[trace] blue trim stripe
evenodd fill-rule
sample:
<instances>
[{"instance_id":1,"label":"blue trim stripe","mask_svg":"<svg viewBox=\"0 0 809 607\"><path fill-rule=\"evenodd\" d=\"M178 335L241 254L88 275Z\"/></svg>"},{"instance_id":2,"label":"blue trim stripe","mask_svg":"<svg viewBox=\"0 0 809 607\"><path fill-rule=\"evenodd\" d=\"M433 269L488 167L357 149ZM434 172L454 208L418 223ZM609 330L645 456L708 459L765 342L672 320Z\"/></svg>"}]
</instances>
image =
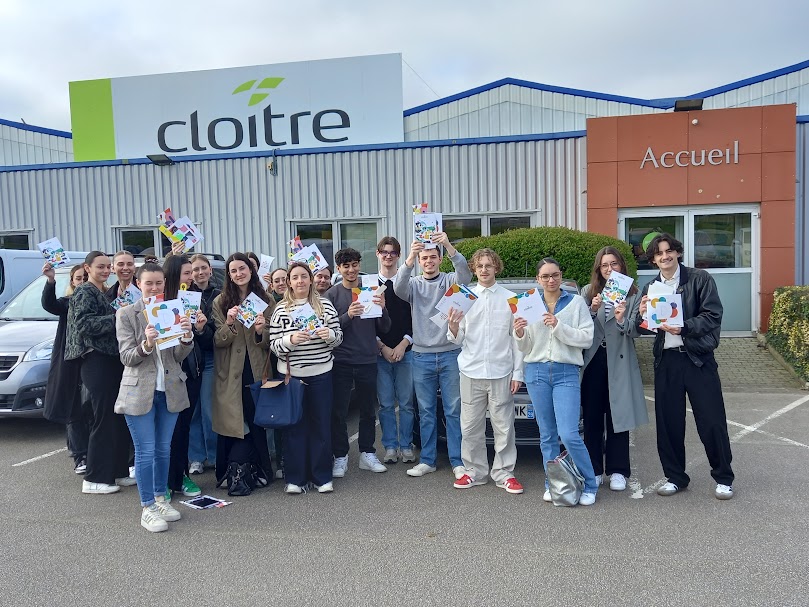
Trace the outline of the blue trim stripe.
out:
<instances>
[{"instance_id":1,"label":"blue trim stripe","mask_svg":"<svg viewBox=\"0 0 809 607\"><path fill-rule=\"evenodd\" d=\"M800 115L796 117L796 122L799 124L805 123L809 123L809 115Z\"/></svg>"},{"instance_id":2,"label":"blue trim stripe","mask_svg":"<svg viewBox=\"0 0 809 607\"><path fill-rule=\"evenodd\" d=\"M586 131L570 131L567 132L506 136L407 142L332 147L324 148L281 149L260 151L231 154L195 155L171 157L176 163L215 160L250 158L271 158L275 156L288 156L333 153L362 152L380 150L410 149L464 145L477 145L497 143L507 143L529 141L558 140L582 138L586 136ZM86 168L110 166L152 164L147 158L136 159L44 164L36 165L23 165L0 167L0 173L36 170Z\"/></svg>"},{"instance_id":3,"label":"blue trim stripe","mask_svg":"<svg viewBox=\"0 0 809 607\"><path fill-rule=\"evenodd\" d=\"M21 123L0 118L0 125L3 125L22 130L40 133L48 135L71 139L72 139L72 133Z\"/></svg>"},{"instance_id":4,"label":"blue trim stripe","mask_svg":"<svg viewBox=\"0 0 809 607\"><path fill-rule=\"evenodd\" d=\"M796 72L804 69L809 68L809 60L793 65L775 70L756 76L741 80L725 85L697 93L686 98L703 98L718 95L733 90L775 78L784 75Z\"/></svg>"}]
</instances>

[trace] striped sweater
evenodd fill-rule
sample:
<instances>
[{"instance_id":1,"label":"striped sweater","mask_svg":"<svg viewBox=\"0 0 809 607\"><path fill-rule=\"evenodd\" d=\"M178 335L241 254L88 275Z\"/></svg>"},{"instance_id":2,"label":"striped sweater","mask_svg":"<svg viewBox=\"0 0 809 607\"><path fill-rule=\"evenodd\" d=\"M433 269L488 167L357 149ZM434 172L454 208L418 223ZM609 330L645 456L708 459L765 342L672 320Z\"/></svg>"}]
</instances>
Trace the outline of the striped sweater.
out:
<instances>
[{"instance_id":1,"label":"striped sweater","mask_svg":"<svg viewBox=\"0 0 809 607\"><path fill-rule=\"evenodd\" d=\"M277 304L270 321L270 348L278 358L277 370L281 375L287 374L286 360L288 356L291 369L291 375L297 377L310 377L331 371L333 363L332 350L342 343L343 335L336 310L330 301L321 296L320 300L324 314L319 320L330 329L330 337L325 341L315 336L309 341L294 345L291 340L291 335L298 331L292 324L290 313L305 303L307 300L297 300L288 313L282 300Z\"/></svg>"}]
</instances>

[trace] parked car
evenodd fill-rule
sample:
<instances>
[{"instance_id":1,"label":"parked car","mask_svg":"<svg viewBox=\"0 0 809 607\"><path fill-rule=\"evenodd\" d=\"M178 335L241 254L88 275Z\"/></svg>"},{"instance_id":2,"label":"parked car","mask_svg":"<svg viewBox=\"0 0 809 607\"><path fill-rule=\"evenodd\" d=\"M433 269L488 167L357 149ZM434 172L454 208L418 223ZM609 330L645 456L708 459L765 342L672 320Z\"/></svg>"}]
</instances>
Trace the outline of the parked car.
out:
<instances>
[{"instance_id":1,"label":"parked car","mask_svg":"<svg viewBox=\"0 0 809 607\"><path fill-rule=\"evenodd\" d=\"M58 318L44 310L40 304L46 278L40 274L12 299L0 312L0 417L40 417L42 413L52 349L58 322ZM57 296L63 295L68 284L70 267L62 267L55 270ZM212 282L221 289L225 275L223 260L210 258L213 271ZM136 267L143 265L143 258L136 258ZM111 276L109 283L114 282L115 278ZM40 256L40 270L43 261Z\"/></svg>"},{"instance_id":2,"label":"parked car","mask_svg":"<svg viewBox=\"0 0 809 607\"><path fill-rule=\"evenodd\" d=\"M28 250L0 249L0 310L15 295L40 274L45 261L41 252ZM66 251L71 261L69 265L73 265L83 260L86 255L84 252Z\"/></svg>"}]
</instances>

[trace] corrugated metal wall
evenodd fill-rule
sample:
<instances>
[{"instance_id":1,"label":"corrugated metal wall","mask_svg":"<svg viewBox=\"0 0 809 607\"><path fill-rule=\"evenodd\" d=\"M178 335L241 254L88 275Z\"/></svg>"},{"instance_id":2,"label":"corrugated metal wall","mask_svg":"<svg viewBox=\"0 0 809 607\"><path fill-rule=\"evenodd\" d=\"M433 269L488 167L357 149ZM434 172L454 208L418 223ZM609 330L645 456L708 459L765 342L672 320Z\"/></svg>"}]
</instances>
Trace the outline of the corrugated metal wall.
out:
<instances>
[{"instance_id":1,"label":"corrugated metal wall","mask_svg":"<svg viewBox=\"0 0 809 607\"><path fill-rule=\"evenodd\" d=\"M797 132L796 207L796 284L805 285L809 284L809 124L802 123L797 125Z\"/></svg>"},{"instance_id":2,"label":"corrugated metal wall","mask_svg":"<svg viewBox=\"0 0 809 607\"><path fill-rule=\"evenodd\" d=\"M707 110L714 109L796 103L798 115L809 114L809 68L801 70L749 85L720 94L705 98L703 108Z\"/></svg>"},{"instance_id":3,"label":"corrugated metal wall","mask_svg":"<svg viewBox=\"0 0 809 607\"><path fill-rule=\"evenodd\" d=\"M474 137L505 136L585 130L587 118L655 113L666 111L643 106L533 89L515 85L505 85L404 117L405 141L424 141Z\"/></svg>"},{"instance_id":4,"label":"corrugated metal wall","mask_svg":"<svg viewBox=\"0 0 809 607\"><path fill-rule=\"evenodd\" d=\"M0 166L12 166L69 162L73 162L73 150L72 139L33 131L15 128L4 124L0 124Z\"/></svg>"},{"instance_id":5,"label":"corrugated metal wall","mask_svg":"<svg viewBox=\"0 0 809 607\"><path fill-rule=\"evenodd\" d=\"M205 251L226 253L249 249L281 256L296 221L347 219L378 219L378 235L393 234L404 244L411 240L411 205L427 201L434 210L457 216L509 212L531 212L533 225L559 225L582 229L586 228L584 137L554 140L407 148L299 155L278 155L276 176L267 169L268 158L187 161L161 168L150 164L0 172L0 231L34 228L33 243L57 235L67 248L77 250L101 249L112 250L119 246L115 226L155 225L157 213L167 206L201 224Z\"/></svg>"}]
</instances>

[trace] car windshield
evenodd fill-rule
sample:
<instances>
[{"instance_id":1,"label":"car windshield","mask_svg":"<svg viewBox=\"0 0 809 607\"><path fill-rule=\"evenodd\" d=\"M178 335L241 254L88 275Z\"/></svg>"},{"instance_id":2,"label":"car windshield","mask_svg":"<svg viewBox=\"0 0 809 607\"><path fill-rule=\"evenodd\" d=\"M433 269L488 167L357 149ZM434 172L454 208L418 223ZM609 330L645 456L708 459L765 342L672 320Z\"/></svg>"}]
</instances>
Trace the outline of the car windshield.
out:
<instances>
[{"instance_id":1,"label":"car windshield","mask_svg":"<svg viewBox=\"0 0 809 607\"><path fill-rule=\"evenodd\" d=\"M58 320L58 318L43 309L41 303L41 298L46 280L45 276L39 276L12 299L0 312L0 319L21 320ZM56 272L56 291L57 297L63 296L69 281L69 272Z\"/></svg>"}]
</instances>

